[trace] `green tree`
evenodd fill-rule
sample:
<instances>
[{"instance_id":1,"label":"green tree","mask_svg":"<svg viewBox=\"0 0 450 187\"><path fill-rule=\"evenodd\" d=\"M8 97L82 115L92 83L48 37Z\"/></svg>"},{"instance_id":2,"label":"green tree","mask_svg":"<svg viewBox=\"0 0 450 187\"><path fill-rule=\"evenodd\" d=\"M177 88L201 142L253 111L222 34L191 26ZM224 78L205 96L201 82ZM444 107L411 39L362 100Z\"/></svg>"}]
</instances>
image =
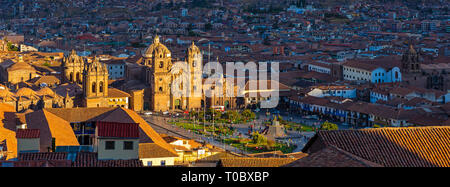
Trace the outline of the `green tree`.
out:
<instances>
[{"instance_id":1,"label":"green tree","mask_svg":"<svg viewBox=\"0 0 450 187\"><path fill-rule=\"evenodd\" d=\"M230 122L233 122L238 120L239 118L239 113L237 111L233 111L229 110L231 111L227 111L224 116L226 119L230 120Z\"/></svg>"},{"instance_id":2,"label":"green tree","mask_svg":"<svg viewBox=\"0 0 450 187\"><path fill-rule=\"evenodd\" d=\"M283 120L282 116L278 115L278 118L281 123Z\"/></svg>"},{"instance_id":3,"label":"green tree","mask_svg":"<svg viewBox=\"0 0 450 187\"><path fill-rule=\"evenodd\" d=\"M242 116L246 119L244 120L251 120L255 119L256 116L254 112L253 113L250 109L246 109L242 112Z\"/></svg>"},{"instance_id":4,"label":"green tree","mask_svg":"<svg viewBox=\"0 0 450 187\"><path fill-rule=\"evenodd\" d=\"M252 140L254 144L266 144L267 142L267 138L263 135L259 134L258 132L254 132L252 135Z\"/></svg>"},{"instance_id":5,"label":"green tree","mask_svg":"<svg viewBox=\"0 0 450 187\"><path fill-rule=\"evenodd\" d=\"M320 127L320 130L338 130L338 128L337 124L331 123L327 121L323 123L322 123Z\"/></svg>"},{"instance_id":6,"label":"green tree","mask_svg":"<svg viewBox=\"0 0 450 187\"><path fill-rule=\"evenodd\" d=\"M10 42L8 42L7 45L9 51L18 51L19 50L18 47L17 47Z\"/></svg>"},{"instance_id":7,"label":"green tree","mask_svg":"<svg viewBox=\"0 0 450 187\"><path fill-rule=\"evenodd\" d=\"M213 118L215 120L220 119L222 114L221 112L211 108L210 110L209 108L208 114L210 114Z\"/></svg>"}]
</instances>

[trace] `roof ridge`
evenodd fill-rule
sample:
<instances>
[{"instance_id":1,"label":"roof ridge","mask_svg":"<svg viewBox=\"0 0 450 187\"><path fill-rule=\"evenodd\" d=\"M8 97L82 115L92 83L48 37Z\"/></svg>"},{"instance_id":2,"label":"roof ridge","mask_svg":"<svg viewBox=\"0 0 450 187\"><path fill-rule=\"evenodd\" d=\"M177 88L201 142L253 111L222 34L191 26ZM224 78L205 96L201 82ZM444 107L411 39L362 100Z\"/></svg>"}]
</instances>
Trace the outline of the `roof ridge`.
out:
<instances>
[{"instance_id":1,"label":"roof ridge","mask_svg":"<svg viewBox=\"0 0 450 187\"><path fill-rule=\"evenodd\" d=\"M379 167L383 167L382 165L375 162L370 161L361 157L344 150L335 146L330 144L328 147L332 148L342 153L347 156L351 159L355 161L359 162L364 165L370 167L376 166Z\"/></svg>"}]
</instances>

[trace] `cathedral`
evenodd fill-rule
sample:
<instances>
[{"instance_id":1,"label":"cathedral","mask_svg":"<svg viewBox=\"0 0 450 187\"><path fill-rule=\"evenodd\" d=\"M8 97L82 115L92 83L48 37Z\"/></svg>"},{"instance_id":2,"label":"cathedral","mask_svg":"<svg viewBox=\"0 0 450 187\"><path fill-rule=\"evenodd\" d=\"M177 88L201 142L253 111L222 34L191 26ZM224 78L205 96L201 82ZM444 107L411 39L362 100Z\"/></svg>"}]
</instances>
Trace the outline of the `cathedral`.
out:
<instances>
[{"instance_id":1,"label":"cathedral","mask_svg":"<svg viewBox=\"0 0 450 187\"><path fill-rule=\"evenodd\" d=\"M199 80L201 81L202 53L193 42L186 52L186 61L189 66L189 80L191 81L190 88L186 90L191 90L190 97L186 97L186 95L182 95L178 97L174 96L172 92L172 82L181 74L173 74L171 71L173 66L172 62L171 53L166 46L161 43L158 36L155 36L153 43L147 49L143 55L143 64L145 67L146 83L150 86L149 91L151 96L149 99L150 109L154 111L167 111L176 109L181 110L190 110L198 108L201 108L202 96L193 94L201 88Z\"/></svg>"},{"instance_id":2,"label":"cathedral","mask_svg":"<svg viewBox=\"0 0 450 187\"><path fill-rule=\"evenodd\" d=\"M420 59L420 53L417 52L411 44L409 48L404 54L403 54L401 62L402 62L402 68L403 72L401 73L419 73L421 72L419 63Z\"/></svg>"},{"instance_id":3,"label":"cathedral","mask_svg":"<svg viewBox=\"0 0 450 187\"><path fill-rule=\"evenodd\" d=\"M96 57L90 62L82 57L77 55L74 49L68 56L63 58L63 65L64 73L62 78L65 82L75 84L80 84L82 88L82 93L76 99L75 103L79 103L75 106L86 107L113 107L120 106L125 108L129 108L129 102L130 94L114 88L108 88L108 77L109 77L107 65L99 61L99 58Z\"/></svg>"},{"instance_id":4,"label":"cathedral","mask_svg":"<svg viewBox=\"0 0 450 187\"><path fill-rule=\"evenodd\" d=\"M447 63L432 63L427 64L421 63L423 60L420 54L420 50L416 51L412 45L410 45L409 49L405 51L402 57L401 64L402 62L402 75L404 78L403 80L406 84L422 88L440 90L446 92L450 89L450 74L446 73L449 71Z\"/></svg>"},{"instance_id":5,"label":"cathedral","mask_svg":"<svg viewBox=\"0 0 450 187\"><path fill-rule=\"evenodd\" d=\"M155 36L153 43L149 46L143 54L141 63L145 68L144 74L146 84L149 85L148 93L149 97L144 99L144 109L147 109L158 112L180 110L178 111L193 110L199 110L205 107L211 107L217 105L222 106L226 104L229 108L234 106L235 98L228 98L224 97L214 98L206 98L202 88L203 79L202 74L202 67L203 67L201 50L192 42L186 51L185 61L189 67L188 70L189 70L188 74L190 83L188 88L183 89L184 84L180 84L180 90L186 91L184 95L178 96L174 95L172 91L172 85L177 78L179 78L181 72L173 73L173 66L171 52L165 45L160 42L159 36ZM179 64L183 62L175 62ZM224 89L226 87L219 87Z\"/></svg>"}]
</instances>

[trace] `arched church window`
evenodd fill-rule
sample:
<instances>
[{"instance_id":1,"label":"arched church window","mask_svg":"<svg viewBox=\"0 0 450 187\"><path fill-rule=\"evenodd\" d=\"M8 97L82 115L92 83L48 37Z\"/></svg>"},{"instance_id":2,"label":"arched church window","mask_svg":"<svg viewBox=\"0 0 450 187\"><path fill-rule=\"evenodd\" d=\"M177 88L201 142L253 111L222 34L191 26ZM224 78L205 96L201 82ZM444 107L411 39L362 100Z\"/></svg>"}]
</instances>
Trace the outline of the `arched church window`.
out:
<instances>
[{"instance_id":1,"label":"arched church window","mask_svg":"<svg viewBox=\"0 0 450 187\"><path fill-rule=\"evenodd\" d=\"M102 93L103 93L103 84L102 80L99 84L99 92Z\"/></svg>"},{"instance_id":2,"label":"arched church window","mask_svg":"<svg viewBox=\"0 0 450 187\"><path fill-rule=\"evenodd\" d=\"M96 82L93 82L92 85L92 93L96 93Z\"/></svg>"},{"instance_id":3,"label":"arched church window","mask_svg":"<svg viewBox=\"0 0 450 187\"><path fill-rule=\"evenodd\" d=\"M162 92L163 90L163 88L161 87L159 87L159 91Z\"/></svg>"},{"instance_id":4,"label":"arched church window","mask_svg":"<svg viewBox=\"0 0 450 187\"><path fill-rule=\"evenodd\" d=\"M164 64L162 61L161 61L159 65L159 68L163 68Z\"/></svg>"}]
</instances>

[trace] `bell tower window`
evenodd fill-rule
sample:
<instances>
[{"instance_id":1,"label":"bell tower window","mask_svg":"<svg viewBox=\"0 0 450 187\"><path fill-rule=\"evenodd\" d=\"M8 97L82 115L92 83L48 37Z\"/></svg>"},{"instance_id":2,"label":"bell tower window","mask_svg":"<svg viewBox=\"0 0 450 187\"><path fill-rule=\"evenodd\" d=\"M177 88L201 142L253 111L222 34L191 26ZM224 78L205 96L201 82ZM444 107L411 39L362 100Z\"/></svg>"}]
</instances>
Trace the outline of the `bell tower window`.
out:
<instances>
[{"instance_id":1,"label":"bell tower window","mask_svg":"<svg viewBox=\"0 0 450 187\"><path fill-rule=\"evenodd\" d=\"M99 92L102 93L103 93L103 82L100 82L99 85Z\"/></svg>"},{"instance_id":2,"label":"bell tower window","mask_svg":"<svg viewBox=\"0 0 450 187\"><path fill-rule=\"evenodd\" d=\"M96 82L93 82L92 85L92 93L96 93Z\"/></svg>"}]
</instances>

